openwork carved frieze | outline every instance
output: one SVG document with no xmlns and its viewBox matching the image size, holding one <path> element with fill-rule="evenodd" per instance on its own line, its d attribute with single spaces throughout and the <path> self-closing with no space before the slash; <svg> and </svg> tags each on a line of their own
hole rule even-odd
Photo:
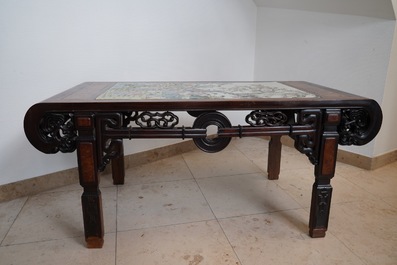
<svg viewBox="0 0 397 265">
<path fill-rule="evenodd" d="M 232 137 L 239 136 L 239 137 L 255 135 L 271 135 L 276 134 L 289 135 L 295 139 L 295 148 L 307 156 L 314 165 L 318 165 L 319 157 L 318 151 L 322 117 L 322 111 L 318 109 L 296 110 L 295 122 L 292 116 L 293 112 L 279 111 L 255 110 L 249 113 L 245 119 L 249 126 L 232 126 L 226 116 L 217 111 L 203 112 L 196 119 L 192 127 L 176 127 L 179 122 L 179 117 L 170 111 L 160 112 L 136 111 L 116 113 L 98 113 L 94 114 L 97 129 L 94 135 L 98 141 L 98 168 L 102 171 L 111 160 L 118 157 L 122 154 L 122 139 L 143 138 L 151 137 L 162 138 L 192 138 L 200 149 L 207 152 L 216 152 L 225 148 L 229 143 Z M 55 151 L 72 152 L 76 149 L 76 142 L 78 138 L 78 133 L 75 127 L 73 113 L 48 113 L 40 120 L 39 131 L 40 137 L 44 142 L 55 146 Z M 363 109 L 343 109 L 341 122 L 338 127 L 339 143 L 346 145 L 359 144 L 362 139 L 367 137 L 368 125 L 370 121 L 368 112 Z M 219 128 L 214 137 L 207 135 L 206 131 L 209 126 L 215 126 Z M 137 126 L 129 127 L 134 122 Z"/>
<path fill-rule="evenodd" d="M 340 136 L 339 143 L 343 145 L 359 145 L 361 140 L 365 138 L 368 132 L 368 128 L 370 123 L 369 113 L 363 109 L 342 109 L 342 118 L 340 126 L 338 127 L 338 131 Z"/>
<path fill-rule="evenodd" d="M 274 111 L 258 110 L 254 110 L 256 111 L 252 111 L 248 116 L 247 114 L 245 121 L 252 126 L 277 126 L 284 125 L 288 120 L 288 118 L 286 114 L 280 111 Z"/>
<path fill-rule="evenodd" d="M 72 152 L 76 150 L 76 142 L 77 132 L 74 125 L 73 120 L 73 115 L 69 113 L 48 113 L 43 116 L 40 122 L 39 127 L 39 134 L 42 140 L 46 143 L 51 144 L 55 146 L 54 153 L 59 151 L 64 152 Z"/>
<path fill-rule="evenodd" d="M 131 123 L 131 122 L 136 121 L 137 117 L 138 117 L 139 113 L 138 111 L 129 111 L 131 112 L 127 112 L 123 113 L 123 126 L 126 127 Z"/>
<path fill-rule="evenodd" d="M 173 113 L 168 111 L 164 112 L 154 112 L 156 113 L 146 111 L 141 113 L 135 118 L 135 123 L 142 128 L 162 129 L 163 128 L 174 128 L 179 122 L 179 118 Z"/>
</svg>

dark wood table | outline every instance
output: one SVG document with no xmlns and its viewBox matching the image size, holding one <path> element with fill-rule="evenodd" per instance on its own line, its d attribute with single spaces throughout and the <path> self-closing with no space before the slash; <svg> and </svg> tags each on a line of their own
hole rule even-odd
<svg viewBox="0 0 397 265">
<path fill-rule="evenodd" d="M 364 145 L 373 139 L 379 131 L 382 120 L 382 113 L 378 104 L 373 100 L 306 82 L 289 81 L 287 82 L 148 82 L 130 83 L 94 82 L 84 83 L 32 106 L 26 113 L 24 124 L 26 136 L 34 147 L 45 153 L 70 152 L 77 150 L 80 183 L 83 188 L 82 203 L 85 236 L 88 248 L 101 248 L 104 241 L 103 215 L 98 173 L 103 170 L 111 161 L 113 181 L 115 185 L 124 183 L 124 166 L 123 139 L 150 138 L 192 138 L 199 149 L 208 152 L 216 152 L 225 148 L 233 137 L 270 136 L 268 164 L 268 179 L 278 179 L 280 168 L 281 145 L 280 140 L 281 135 L 287 135 L 294 139 L 296 149 L 308 156 L 314 167 L 314 180 L 310 213 L 309 230 L 310 237 L 324 237 L 328 226 L 332 189 L 330 182 L 334 175 L 338 145 Z M 229 110 L 247 111 L 245 124 L 233 126 L 225 114 Z M 192 125 L 180 126 L 177 113 L 184 110 L 196 119 Z M 207 130 L 210 126 L 218 128 L 216 135 L 207 135 Z"/>
</svg>

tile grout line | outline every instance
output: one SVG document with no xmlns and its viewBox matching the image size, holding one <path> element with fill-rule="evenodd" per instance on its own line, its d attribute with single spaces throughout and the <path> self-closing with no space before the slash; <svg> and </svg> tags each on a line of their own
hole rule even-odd
<svg viewBox="0 0 397 265">
<path fill-rule="evenodd" d="M 117 258 L 118 242 L 118 199 L 119 187 L 120 186 L 116 185 L 116 218 L 115 223 L 116 221 L 115 241 L 115 257 L 114 264 L 117 265 Z"/>
<path fill-rule="evenodd" d="M 273 183 L 291 199 L 297 203 L 300 207 L 295 209 L 281 210 L 277 211 L 269 212 L 268 213 L 278 212 L 293 210 L 304 209 L 304 206 L 299 203 L 297 199 L 296 199 L 287 191 L 282 188 L 277 182 L 278 179 L 274 180 L 269 180 Z M 267 181 L 268 180 L 270 179 L 266 178 L 268 176 L 268 172 L 266 171 L 265 171 L 252 160 L 250 160 L 248 156 L 235 145 L 235 148 L 245 157 L 253 164 L 260 169 L 260 170 L 264 175 Z M 282 156 L 282 152 L 280 162 L 281 163 Z M 263 214 L 267 214 L 267 213 L 263 213 Z M 281 174 L 281 170 L 280 173 L 278 174 Z M 268 146 L 267 147 L 268 149 Z M 268 160 L 267 161 L 268 163 Z M 281 168 L 281 165 L 280 166 Z"/>
<path fill-rule="evenodd" d="M 128 232 L 133 231 L 146 230 L 163 228 L 175 226 L 191 224 L 206 222 L 211 221 L 216 221 L 216 219 L 207 219 L 205 220 L 193 221 L 177 223 L 167 224 L 162 225 L 145 227 L 135 228 L 130 228 L 125 230 L 121 230 L 118 232 Z"/>
<path fill-rule="evenodd" d="M 383 198 L 381 198 L 381 201 L 385 203 L 391 207 L 397 209 L 397 206 L 392 204 L 393 203 L 390 203 Z"/>
<path fill-rule="evenodd" d="M 237 145 L 233 144 L 234 148 L 243 156 L 254 166 L 258 169 L 259 169 L 259 172 L 256 173 L 265 173 L 263 174 L 267 175 L 267 172 L 266 172 L 251 159 L 241 150 L 240 149 Z"/>
<path fill-rule="evenodd" d="M 380 200 L 384 201 L 382 197 L 381 197 L 376 193 L 374 193 L 359 185 L 360 183 L 356 184 L 358 183 L 353 182 L 348 178 L 347 178 L 342 174 L 339 173 L 340 176 L 344 178 L 343 179 L 347 181 L 356 187 L 369 194 L 375 198 L 379 200 Z M 390 203 L 385 202 L 388 204 Z"/>
<path fill-rule="evenodd" d="M 268 215 L 277 213 L 281 213 L 286 212 L 299 210 L 304 208 L 298 207 L 300 208 L 294 208 L 282 210 L 278 210 L 266 212 L 262 212 L 247 214 L 238 215 L 234 216 L 222 217 L 216 219 L 219 220 L 224 220 L 236 218 L 243 217 L 250 217 L 258 215 Z"/>
<path fill-rule="evenodd" d="M 26 200 L 25 201 L 19 211 L 12 223 L 7 231 L 7 232 L 3 238 L 0 243 L 0 247 L 4 247 L 3 244 L 3 243 L 7 237 L 10 232 L 16 221 L 20 215 L 22 211 L 26 205 L 31 196 L 27 196 Z"/>
<path fill-rule="evenodd" d="M 231 243 L 229 238 L 226 234 L 222 226 L 219 221 L 206 197 L 203 192 L 196 178 L 191 170 L 184 157 L 182 155 L 184 162 L 189 170 L 189 171 L 193 177 L 194 180 L 202 195 L 206 202 L 214 217 L 216 221 L 227 241 L 232 250 L 236 257 L 240 265 L 243 265 L 240 258 L 235 250 L 235 249 Z"/>
<path fill-rule="evenodd" d="M 362 263 L 364 265 L 369 264 L 358 255 L 350 248 L 349 247 L 347 244 L 336 235 L 331 232 L 326 232 L 332 234 L 344 247 L 350 251 L 350 253 L 351 253 L 359 259 Z"/>
<path fill-rule="evenodd" d="M 178 181 L 190 181 L 194 179 L 192 178 L 183 178 L 185 179 L 168 180 L 164 180 L 154 181 L 138 183 L 132 183 L 130 184 L 126 183 L 120 186 L 121 187 L 128 187 L 144 185 L 150 185 L 162 183 L 170 183 Z M 108 186 L 110 187 L 102 187 L 105 188 L 109 188 L 113 186 Z"/>
<path fill-rule="evenodd" d="M 67 239 L 76 239 L 81 238 L 83 243 L 82 246 L 84 246 L 84 242 L 85 237 L 83 236 L 73 236 L 69 237 L 55 238 L 50 239 L 46 239 L 34 241 L 22 242 L 8 245 L 2 246 L 0 247 L 8 247 L 17 246 L 33 244 L 49 242 L 57 241 L 61 241 Z M 112 232 L 111 232 L 107 234 L 112 234 Z"/>
<path fill-rule="evenodd" d="M 278 210 L 269 212 L 253 214 L 243 215 L 238 216 L 221 218 L 217 219 L 218 220 L 226 220 L 230 218 L 234 218 L 252 216 L 259 214 L 271 214 L 280 212 L 291 211 L 295 210 L 302 209 L 304 210 L 304 206 L 299 203 L 297 199 L 296 199 L 287 191 L 282 188 L 277 182 L 277 179 L 275 182 L 274 180 L 270 182 L 272 182 L 281 190 L 291 199 L 296 202 L 299 207 L 298 208 L 283 210 Z M 269 180 L 265 177 L 268 175 L 268 172 L 263 169 L 252 160 L 236 145 L 234 145 L 235 149 L 251 162 L 256 167 L 261 171 L 258 173 L 262 173 L 266 179 L 267 180 Z"/>
<path fill-rule="evenodd" d="M 245 217 L 253 216 L 258 215 L 265 215 L 292 211 L 301 209 L 303 208 L 294 208 L 292 209 L 282 210 L 267 212 L 262 212 L 250 214 L 246 214 L 242 215 L 225 217 L 219 218 L 214 217 L 213 219 L 206 219 L 202 220 L 192 221 L 177 223 L 166 224 L 162 225 L 145 227 L 135 228 L 130 228 L 125 230 L 121 230 L 117 232 L 125 232 L 142 230 L 147 229 L 157 229 L 166 227 L 170 227 L 174 226 L 191 224 L 204 222 L 213 221 L 221 221 L 234 218 Z"/>
<path fill-rule="evenodd" d="M 235 249 L 230 241 L 229 237 L 228 237 L 223 228 L 218 218 L 215 214 L 212 208 L 204 194 L 201 188 L 196 179 L 195 177 L 194 179 L 199 189 L 212 213 L 215 218 L 215 219 L 217 223 L 220 228 L 233 252 L 238 260 L 239 264 L 242 265 L 241 259 L 240 258 L 235 250 Z"/>
</svg>

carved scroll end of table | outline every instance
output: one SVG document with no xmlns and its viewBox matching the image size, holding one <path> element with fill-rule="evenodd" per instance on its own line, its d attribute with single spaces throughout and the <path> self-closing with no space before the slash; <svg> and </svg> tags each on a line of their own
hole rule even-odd
<svg viewBox="0 0 397 265">
<path fill-rule="evenodd" d="M 344 145 L 364 145 L 368 143 L 373 140 L 379 131 L 381 127 L 383 115 L 381 109 L 377 102 L 373 100 L 368 100 L 362 107 L 342 109 L 342 117 L 340 125 L 338 126 L 339 140 L 339 144 Z"/>
<path fill-rule="evenodd" d="M 44 153 L 50 154 L 59 152 L 68 153 L 74 152 L 76 148 L 77 131 L 75 127 L 73 114 L 68 112 L 58 112 L 60 113 L 40 111 L 39 105 L 35 105 L 25 114 L 24 124 L 25 134 L 32 145 L 37 149 Z"/>
</svg>

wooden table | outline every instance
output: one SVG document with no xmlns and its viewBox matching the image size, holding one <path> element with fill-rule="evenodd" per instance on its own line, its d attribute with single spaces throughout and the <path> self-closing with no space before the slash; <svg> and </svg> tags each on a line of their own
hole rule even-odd
<svg viewBox="0 0 397 265">
<path fill-rule="evenodd" d="M 327 230 L 332 192 L 330 180 L 334 176 L 338 144 L 345 145 L 364 145 L 373 139 L 379 131 L 382 120 L 382 113 L 378 104 L 373 100 L 306 82 L 289 81 L 287 82 L 151 82 L 129 83 L 94 82 L 84 83 L 37 104 L 33 105 L 26 113 L 24 124 L 26 136 L 34 147 L 45 153 L 70 152 L 77 150 L 80 183 L 83 188 L 82 202 L 85 236 L 88 248 L 101 248 L 104 241 L 104 235 L 101 193 L 98 186 L 99 182 L 98 172 L 104 170 L 107 164 L 111 163 L 114 184 L 124 184 L 123 139 L 150 138 L 191 138 L 200 149 L 207 152 L 216 152 L 225 148 L 233 137 L 270 136 L 268 164 L 268 179 L 277 179 L 280 170 L 281 136 L 288 135 L 294 139 L 296 149 L 308 156 L 314 167 L 314 181 L 312 193 L 309 227 L 310 237 L 324 237 Z M 233 126 L 224 114 L 229 110 L 247 111 L 245 124 Z M 179 119 L 175 112 L 186 111 L 196 119 L 192 125 L 179 126 Z M 210 126 L 219 128 L 215 137 L 207 135 L 207 130 Z"/>
</svg>

